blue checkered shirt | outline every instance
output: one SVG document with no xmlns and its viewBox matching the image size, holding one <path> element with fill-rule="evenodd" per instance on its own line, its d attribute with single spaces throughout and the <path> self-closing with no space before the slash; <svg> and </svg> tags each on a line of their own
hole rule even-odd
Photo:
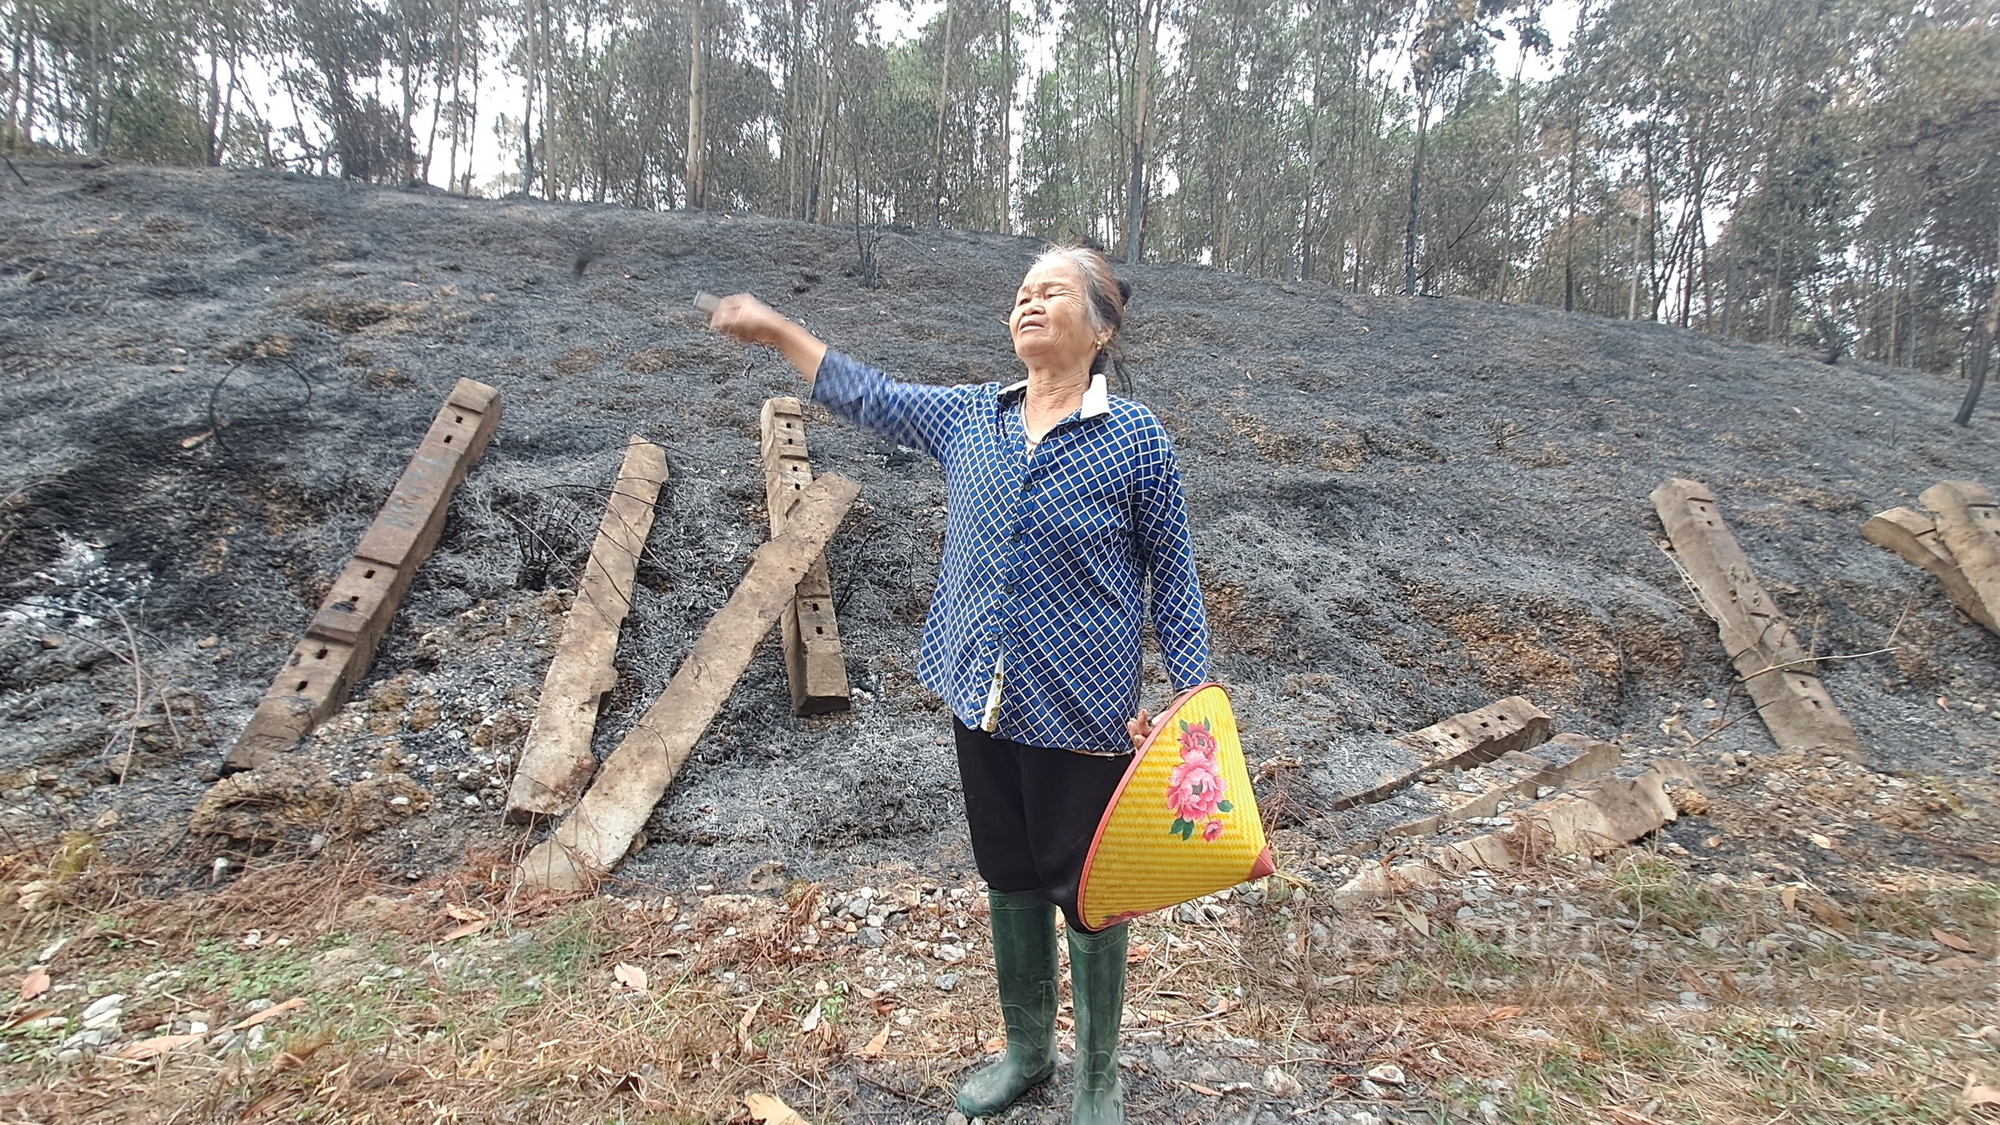
<svg viewBox="0 0 2000 1125">
<path fill-rule="evenodd" d="M 1175 452 L 1159 420 L 1146 406 L 1106 395 L 1101 375 L 1094 378 L 1081 409 L 1047 432 L 1030 454 L 1023 410 L 1025 383 L 937 386 L 899 382 L 848 356 L 829 349 L 816 375 L 812 396 L 838 416 L 941 461 L 948 491 L 943 555 L 919 657 L 919 677 L 968 725 L 1025 744 L 1099 754 L 1130 753 L 1126 723 L 1139 709 L 1145 586 L 1150 579 L 1150 612 L 1168 674 L 1178 691 L 1209 679 L 1208 634 Z"/>
</svg>

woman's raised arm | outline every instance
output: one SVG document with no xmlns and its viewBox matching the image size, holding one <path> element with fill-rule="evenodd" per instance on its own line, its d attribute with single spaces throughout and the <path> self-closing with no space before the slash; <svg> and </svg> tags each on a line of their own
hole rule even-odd
<svg viewBox="0 0 2000 1125">
<path fill-rule="evenodd" d="M 943 459 L 975 388 L 900 382 L 867 365 L 831 349 L 817 337 L 749 294 L 739 294 L 723 298 L 709 320 L 712 327 L 744 343 L 778 348 L 813 387 L 811 398 L 842 418 L 877 433 L 901 445 Z"/>
</svg>

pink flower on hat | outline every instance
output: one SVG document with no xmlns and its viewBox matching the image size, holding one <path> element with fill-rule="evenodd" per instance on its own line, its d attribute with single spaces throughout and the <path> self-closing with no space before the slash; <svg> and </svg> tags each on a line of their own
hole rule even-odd
<svg viewBox="0 0 2000 1125">
<path fill-rule="evenodd" d="M 1177 816 L 1169 830 L 1188 841 L 1202 821 L 1211 820 L 1202 830 L 1204 841 L 1212 841 L 1222 835 L 1223 823 L 1215 814 L 1230 812 L 1232 805 L 1227 799 L 1227 784 L 1221 773 L 1219 745 L 1207 722 L 1183 726 L 1180 742 L 1181 761 L 1169 774 L 1165 806 Z"/>
</svg>

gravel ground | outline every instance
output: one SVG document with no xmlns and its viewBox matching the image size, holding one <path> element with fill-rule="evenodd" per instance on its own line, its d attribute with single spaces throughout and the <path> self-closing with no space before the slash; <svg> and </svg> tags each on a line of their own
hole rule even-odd
<svg viewBox="0 0 2000 1125">
<path fill-rule="evenodd" d="M 0 823 L 124 829 L 176 845 L 191 807 L 455 379 L 472 376 L 501 389 L 506 415 L 352 704 L 310 747 L 340 782 L 403 769 L 433 793 L 427 810 L 376 836 L 414 876 L 521 839 L 497 823 L 498 788 L 526 724 L 566 594 L 629 432 L 660 442 L 672 462 L 597 746 L 607 753 L 656 693 L 764 536 L 756 431 L 761 400 L 801 386 L 778 357 L 720 340 L 687 305 L 693 290 L 758 292 L 841 348 L 905 378 L 943 382 L 1017 377 L 1001 314 L 1038 244 L 1025 238 L 889 230 L 873 244 L 884 287 L 860 285 L 854 233 L 761 218 L 449 198 L 276 175 L 29 161 L 0 239 L 0 493 L 11 493 L 0 523 Z M 1706 480 L 1760 574 L 1819 654 L 1895 651 L 1825 665 L 1825 679 L 1881 774 L 1984 783 L 2000 746 L 2000 690 L 2000 642 L 1955 614 L 1934 581 L 1858 536 L 1860 522 L 1943 478 L 1996 478 L 1994 425 L 1950 426 L 1959 388 L 1927 374 L 1730 343 L 1687 330 L 1460 301 L 1369 298 L 1191 268 L 1137 267 L 1127 354 L 1131 393 L 1161 414 L 1182 455 L 1222 679 L 1232 685 L 1253 763 L 1275 762 L 1263 799 L 1295 848 L 1336 847 L 1400 810 L 1326 814 L 1326 800 L 1399 756 L 1390 738 L 1507 694 L 1527 694 L 1568 730 L 1626 740 L 1636 753 L 1686 745 L 1671 719 L 1729 695 L 1723 653 L 1668 559 L 1646 494 L 1670 474 Z M 793 719 L 774 642 L 766 645 L 653 820 L 627 875 L 649 886 L 741 879 L 760 866 L 853 885 L 878 870 L 960 878 L 969 866 L 943 711 L 914 681 L 915 651 L 942 533 L 941 478 L 933 463 L 814 412 L 807 417 L 815 467 L 859 480 L 863 499 L 828 553 L 857 706 L 846 717 Z M 1744 721 L 1708 740 L 1703 752 L 1766 756 L 1776 750 L 1759 724 Z M 210 854 L 182 841 L 162 870 L 207 879 Z"/>
</svg>

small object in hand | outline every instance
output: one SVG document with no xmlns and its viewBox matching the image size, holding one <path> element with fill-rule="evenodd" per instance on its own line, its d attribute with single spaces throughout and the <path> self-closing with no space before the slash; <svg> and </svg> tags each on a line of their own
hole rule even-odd
<svg viewBox="0 0 2000 1125">
<path fill-rule="evenodd" d="M 705 291 L 698 291 L 695 296 L 693 302 L 696 308 L 703 312 L 705 316 L 712 317 L 719 308 L 720 304 L 720 298 Z"/>
</svg>

